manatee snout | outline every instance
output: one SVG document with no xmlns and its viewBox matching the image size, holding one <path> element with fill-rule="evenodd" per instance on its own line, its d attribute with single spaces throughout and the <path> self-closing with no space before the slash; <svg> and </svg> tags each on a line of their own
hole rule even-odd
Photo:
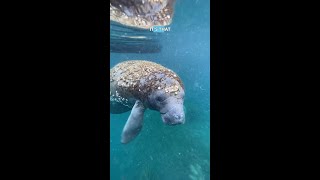
<svg viewBox="0 0 320 180">
<path fill-rule="evenodd" d="M 168 125 L 173 125 L 184 124 L 185 122 L 185 114 L 183 109 L 183 105 L 179 105 L 178 107 L 175 107 L 168 111 L 167 113 L 161 114 L 163 122 Z"/>
</svg>

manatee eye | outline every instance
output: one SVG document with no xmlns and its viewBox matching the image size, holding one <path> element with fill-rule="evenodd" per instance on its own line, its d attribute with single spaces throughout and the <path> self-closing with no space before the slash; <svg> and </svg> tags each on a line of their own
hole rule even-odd
<svg viewBox="0 0 320 180">
<path fill-rule="evenodd" d="M 156 99 L 156 101 L 161 102 L 162 102 L 166 99 L 165 98 L 164 96 L 157 96 Z"/>
</svg>

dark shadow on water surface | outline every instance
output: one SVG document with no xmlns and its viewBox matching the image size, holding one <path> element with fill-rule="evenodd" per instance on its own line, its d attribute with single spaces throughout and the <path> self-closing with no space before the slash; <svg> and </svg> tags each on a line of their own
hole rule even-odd
<svg viewBox="0 0 320 180">
<path fill-rule="evenodd" d="M 127 27 L 115 22 L 111 22 L 110 25 L 110 52 L 115 53 L 160 53 L 162 49 L 162 46 L 160 40 L 161 34 L 149 31 L 149 30 L 140 29 L 129 27 Z"/>
</svg>

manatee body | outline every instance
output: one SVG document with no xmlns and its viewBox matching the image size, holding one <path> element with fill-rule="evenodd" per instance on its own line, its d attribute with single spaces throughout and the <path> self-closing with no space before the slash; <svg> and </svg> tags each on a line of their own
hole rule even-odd
<svg viewBox="0 0 320 180">
<path fill-rule="evenodd" d="M 178 75 L 171 70 L 153 62 L 141 60 L 130 60 L 118 64 L 110 70 L 110 112 L 114 114 L 124 113 L 131 110 L 131 113 L 126 123 L 122 133 L 121 142 L 124 143 L 128 143 L 138 135 L 142 128 L 144 111 L 147 109 L 155 110 L 160 112 L 162 120 L 165 124 L 172 125 L 183 124 L 185 121 L 185 115 L 183 107 L 184 97 L 184 87 L 182 82 Z"/>
<path fill-rule="evenodd" d="M 163 46 L 161 42 L 161 39 L 165 38 L 161 32 L 159 33 L 154 30 L 153 29 L 154 26 L 166 26 L 171 25 L 174 14 L 174 9 L 175 0 L 110 0 L 110 52 L 115 53 L 157 53 L 161 52 Z M 154 33 L 149 32 L 154 31 Z"/>
<path fill-rule="evenodd" d="M 110 20 L 117 22 L 124 25 L 136 28 L 147 29 L 155 25 L 164 26 L 169 25 L 172 21 L 174 9 L 175 0 L 110 0 Z"/>
</svg>

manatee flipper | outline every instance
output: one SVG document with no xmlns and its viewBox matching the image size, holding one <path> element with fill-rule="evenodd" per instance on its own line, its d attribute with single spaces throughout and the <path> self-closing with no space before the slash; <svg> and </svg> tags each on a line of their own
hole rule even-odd
<svg viewBox="0 0 320 180">
<path fill-rule="evenodd" d="M 126 123 L 122 132 L 121 139 L 121 143 L 123 143 L 125 144 L 129 142 L 135 138 L 140 132 L 142 128 L 143 120 L 143 119 L 145 108 L 141 101 L 137 100 L 131 111 L 131 113 Z"/>
</svg>

